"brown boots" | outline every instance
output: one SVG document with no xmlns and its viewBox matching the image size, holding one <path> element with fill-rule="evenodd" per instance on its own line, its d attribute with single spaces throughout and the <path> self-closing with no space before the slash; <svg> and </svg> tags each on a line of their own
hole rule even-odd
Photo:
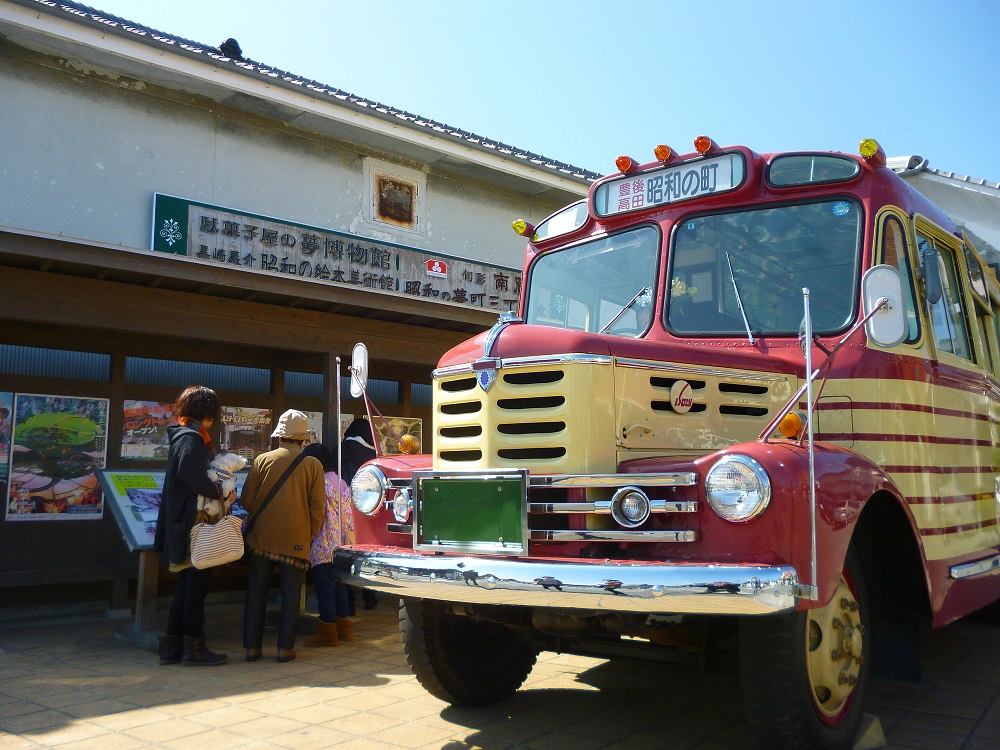
<svg viewBox="0 0 1000 750">
<path fill-rule="evenodd" d="M 349 618 L 341 617 L 336 617 L 333 623 L 319 620 L 317 632 L 303 643 L 310 648 L 338 646 L 341 640 L 353 640 L 352 624 Z"/>
<path fill-rule="evenodd" d="M 225 654 L 212 652 L 206 647 L 206 636 L 197 637 L 185 636 L 183 640 L 183 653 L 181 661 L 184 666 L 215 666 L 227 663 L 229 657 Z"/>
<path fill-rule="evenodd" d="M 350 619 L 345 617 L 337 617 L 335 621 L 335 628 L 340 640 L 350 641 L 354 639 L 352 628 L 352 624 Z"/>
<path fill-rule="evenodd" d="M 338 630 L 335 623 L 326 622 L 319 620 L 316 634 L 307 639 L 304 643 L 304 646 L 312 648 L 335 646 L 339 646 L 339 639 Z"/>
</svg>

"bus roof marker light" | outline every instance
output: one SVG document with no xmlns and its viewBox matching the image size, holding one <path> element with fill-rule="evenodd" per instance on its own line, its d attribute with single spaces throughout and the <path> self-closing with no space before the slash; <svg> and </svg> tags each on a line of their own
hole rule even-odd
<svg viewBox="0 0 1000 750">
<path fill-rule="evenodd" d="M 667 162 L 671 160 L 676 153 L 668 146 L 663 144 L 659 144 L 654 149 L 654 154 L 656 159 L 661 162 Z"/>
<path fill-rule="evenodd" d="M 616 166 L 623 174 L 627 174 L 637 170 L 638 164 L 635 160 L 628 156 L 623 155 L 616 158 Z"/>
<path fill-rule="evenodd" d="M 515 232 L 519 235 L 530 238 L 535 229 L 534 225 L 522 219 L 513 221 L 512 226 Z"/>
<path fill-rule="evenodd" d="M 719 149 L 718 145 L 709 137 L 704 135 L 699 135 L 694 141 L 694 145 L 697 152 L 703 155 L 711 153 Z"/>
<path fill-rule="evenodd" d="M 875 167 L 882 167 L 886 166 L 886 156 L 884 151 L 878 142 L 873 139 L 863 139 L 859 145 L 859 152 L 864 159 L 870 164 Z"/>
</svg>

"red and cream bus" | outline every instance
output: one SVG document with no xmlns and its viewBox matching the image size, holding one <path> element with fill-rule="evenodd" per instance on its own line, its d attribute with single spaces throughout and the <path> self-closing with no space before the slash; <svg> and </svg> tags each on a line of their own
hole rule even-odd
<svg viewBox="0 0 1000 750">
<path fill-rule="evenodd" d="M 596 181 L 586 198 L 533 225 L 514 223 L 529 240 L 520 310 L 443 356 L 434 374 L 433 446 L 429 455 L 380 458 L 364 467 L 353 482 L 358 544 L 339 550 L 337 561 L 350 581 L 401 597 L 402 637 L 411 667 L 427 690 L 446 701 L 474 706 L 502 699 L 521 686 L 541 649 L 602 656 L 688 654 L 701 643 L 706 657 L 737 647 L 748 715 L 764 747 L 851 748 L 871 676 L 920 679 L 916 629 L 923 620 L 941 626 L 1000 598 L 1000 380 L 1000 284 L 948 217 L 889 169 L 878 143 L 863 140 L 859 156 L 829 152 L 759 153 L 699 137 L 689 155 L 659 145 L 650 164 L 620 156 L 616 173 Z"/>
</svg>

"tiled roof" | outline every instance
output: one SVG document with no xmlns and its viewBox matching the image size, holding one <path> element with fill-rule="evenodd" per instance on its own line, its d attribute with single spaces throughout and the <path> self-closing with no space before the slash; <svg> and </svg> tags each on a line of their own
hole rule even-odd
<svg viewBox="0 0 1000 750">
<path fill-rule="evenodd" d="M 928 160 L 916 155 L 887 158 L 887 166 L 899 174 L 913 174 L 919 172 L 924 172 L 942 177 L 995 189 L 1000 189 L 1000 183 L 985 180 L 929 167 Z"/>
<path fill-rule="evenodd" d="M 596 180 L 600 174 L 472 133 L 377 102 L 363 98 L 337 88 L 281 70 L 272 66 L 245 58 L 228 57 L 217 48 L 165 33 L 75 2 L 57 2 L 53 0 L 20 0 L 19 5 L 40 6 L 48 12 L 101 30 L 106 33 L 134 39 L 142 43 L 183 56 L 210 58 L 220 64 L 230 66 L 242 74 L 293 90 L 308 91 L 310 96 L 326 96 L 340 104 L 432 131 L 435 135 L 444 137 L 510 158 L 523 161 L 536 168 L 548 170 L 561 176 L 590 181 Z"/>
</svg>

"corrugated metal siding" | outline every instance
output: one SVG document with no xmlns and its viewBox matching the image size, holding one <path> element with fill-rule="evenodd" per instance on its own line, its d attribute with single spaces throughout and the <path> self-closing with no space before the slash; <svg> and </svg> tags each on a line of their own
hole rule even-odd
<svg viewBox="0 0 1000 750">
<path fill-rule="evenodd" d="M 289 396 L 323 397 L 323 379 L 321 374 L 285 371 L 285 394 Z M 400 383 L 396 381 L 369 379 L 367 385 L 368 395 L 374 402 L 396 404 L 400 403 Z M 350 401 L 350 376 L 342 375 L 341 380 L 342 399 Z"/>
<path fill-rule="evenodd" d="M 433 390 L 430 384 L 411 383 L 411 402 L 413 406 L 431 406 Z"/>
<path fill-rule="evenodd" d="M 106 382 L 110 381 L 111 358 L 109 354 L 92 353 L 9 345 L 0 345 L 0 373 L 12 375 L 61 378 Z"/>
<path fill-rule="evenodd" d="M 252 393 L 270 393 L 270 373 L 268 369 L 237 366 L 175 361 L 132 357 L 126 357 L 126 383 L 136 383 L 149 385 L 172 386 L 182 388 L 194 384 L 207 386 L 216 390 L 225 390 Z"/>
</svg>

